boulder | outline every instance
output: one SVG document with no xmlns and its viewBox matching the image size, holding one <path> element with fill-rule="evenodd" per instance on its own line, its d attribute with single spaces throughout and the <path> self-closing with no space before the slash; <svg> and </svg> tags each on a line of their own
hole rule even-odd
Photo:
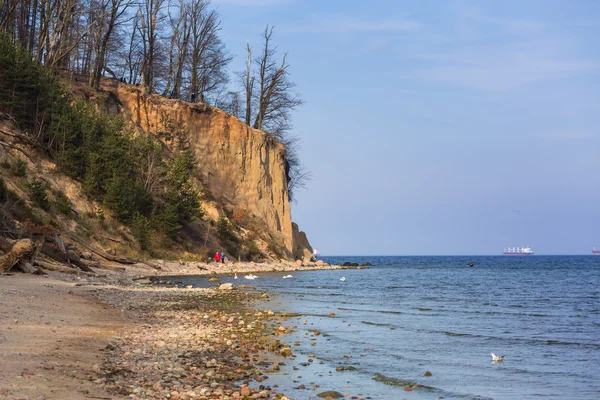
<svg viewBox="0 0 600 400">
<path fill-rule="evenodd" d="M 313 253 L 313 249 L 309 242 L 305 233 L 301 231 L 296 223 L 292 223 L 293 250 L 293 254 L 295 258 L 306 259 L 306 258 L 310 259 Z"/>
<path fill-rule="evenodd" d="M 232 290 L 233 288 L 233 284 L 231 283 L 223 283 L 225 284 L 221 284 L 219 287 L 220 290 Z"/>
</svg>

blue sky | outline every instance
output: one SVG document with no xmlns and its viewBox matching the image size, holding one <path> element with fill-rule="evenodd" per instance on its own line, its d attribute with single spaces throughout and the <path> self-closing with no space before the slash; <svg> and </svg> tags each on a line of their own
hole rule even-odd
<svg viewBox="0 0 600 400">
<path fill-rule="evenodd" d="M 600 245 L 600 1 L 377 1 L 213 0 L 222 17 L 223 38 L 235 58 L 231 70 L 243 70 L 245 43 L 260 47 L 260 35 L 266 24 L 276 25 L 274 40 L 281 54 L 287 50 L 291 76 L 306 103 L 294 116 L 294 133 L 302 138 L 301 157 L 314 176 L 307 189 L 299 193 L 292 217 L 322 254 L 343 255 L 499 254 L 504 247 L 529 245 L 539 254 L 590 254 L 592 246 Z"/>
</svg>

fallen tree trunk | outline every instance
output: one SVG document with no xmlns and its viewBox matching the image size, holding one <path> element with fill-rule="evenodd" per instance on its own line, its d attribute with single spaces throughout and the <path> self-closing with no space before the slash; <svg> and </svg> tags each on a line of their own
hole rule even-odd
<svg viewBox="0 0 600 400">
<path fill-rule="evenodd" d="M 25 272 L 32 273 L 38 273 L 37 269 L 31 265 L 34 262 L 40 247 L 40 244 L 36 244 L 29 239 L 21 239 L 15 243 L 8 253 L 1 257 L 0 258 L 0 272 L 9 272 L 14 266 Z"/>
<path fill-rule="evenodd" d="M 47 256 L 55 260 L 68 265 L 74 264 L 78 268 L 84 271 L 93 273 L 94 272 L 90 267 L 90 261 L 84 260 L 77 255 L 70 251 L 64 253 L 54 244 L 50 244 L 43 246 L 41 252 Z"/>
<path fill-rule="evenodd" d="M 83 247 L 96 254 L 110 261 L 116 262 L 122 264 L 128 264 L 128 265 L 140 263 L 148 266 L 155 269 L 161 269 L 160 266 L 155 265 L 146 261 L 124 257 L 114 256 L 107 253 L 88 244 L 82 239 L 72 234 L 68 234 L 69 237 Z"/>
<path fill-rule="evenodd" d="M 67 267 L 63 265 L 56 264 L 43 261 L 39 260 L 35 260 L 35 264 L 40 267 L 47 270 L 62 272 L 72 274 L 81 274 L 89 276 L 94 276 L 95 274 L 84 271 L 78 269 Z"/>
</svg>

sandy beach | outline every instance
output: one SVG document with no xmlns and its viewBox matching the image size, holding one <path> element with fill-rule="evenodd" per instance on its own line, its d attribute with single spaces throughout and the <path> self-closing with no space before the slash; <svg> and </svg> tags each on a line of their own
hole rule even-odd
<svg viewBox="0 0 600 400">
<path fill-rule="evenodd" d="M 268 385 L 268 375 L 294 359 L 292 348 L 285 343 L 285 333 L 293 328 L 287 315 L 276 315 L 270 310 L 254 310 L 251 303 L 266 295 L 244 286 L 252 282 L 243 280 L 234 290 L 211 288 L 176 288 L 149 285 L 148 276 L 259 272 L 322 268 L 341 268 L 319 265 L 299 266 L 292 262 L 275 264 L 164 263 L 160 270 L 138 265 L 127 268 L 126 272 L 102 271 L 96 276 L 66 274 L 53 272 L 46 276 L 7 274 L 0 277 L 0 300 L 4 306 L 0 314 L 0 398 L 15 399 L 140 399 L 144 398 L 183 399 L 286 398 L 286 394 Z"/>
</svg>

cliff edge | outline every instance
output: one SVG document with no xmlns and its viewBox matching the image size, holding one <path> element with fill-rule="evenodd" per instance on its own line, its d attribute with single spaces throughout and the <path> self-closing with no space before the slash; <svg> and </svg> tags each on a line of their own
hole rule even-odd
<svg viewBox="0 0 600 400">
<path fill-rule="evenodd" d="M 198 161 L 199 178 L 203 186 L 209 189 L 222 207 L 248 214 L 263 221 L 275 239 L 281 241 L 287 257 L 304 258 L 304 248 L 312 249 L 305 236 L 296 244 L 292 221 L 287 187 L 286 166 L 286 154 L 283 145 L 261 131 L 252 128 L 238 119 L 219 109 L 203 104 L 196 104 L 167 98 L 154 94 L 146 94 L 137 87 L 111 82 L 111 87 L 104 87 L 112 96 L 124 118 L 146 134 L 153 135 L 168 147 L 172 144 L 169 139 L 162 138 L 158 134 L 165 124 L 173 124 L 187 132 L 189 144 L 194 151 Z"/>
</svg>

